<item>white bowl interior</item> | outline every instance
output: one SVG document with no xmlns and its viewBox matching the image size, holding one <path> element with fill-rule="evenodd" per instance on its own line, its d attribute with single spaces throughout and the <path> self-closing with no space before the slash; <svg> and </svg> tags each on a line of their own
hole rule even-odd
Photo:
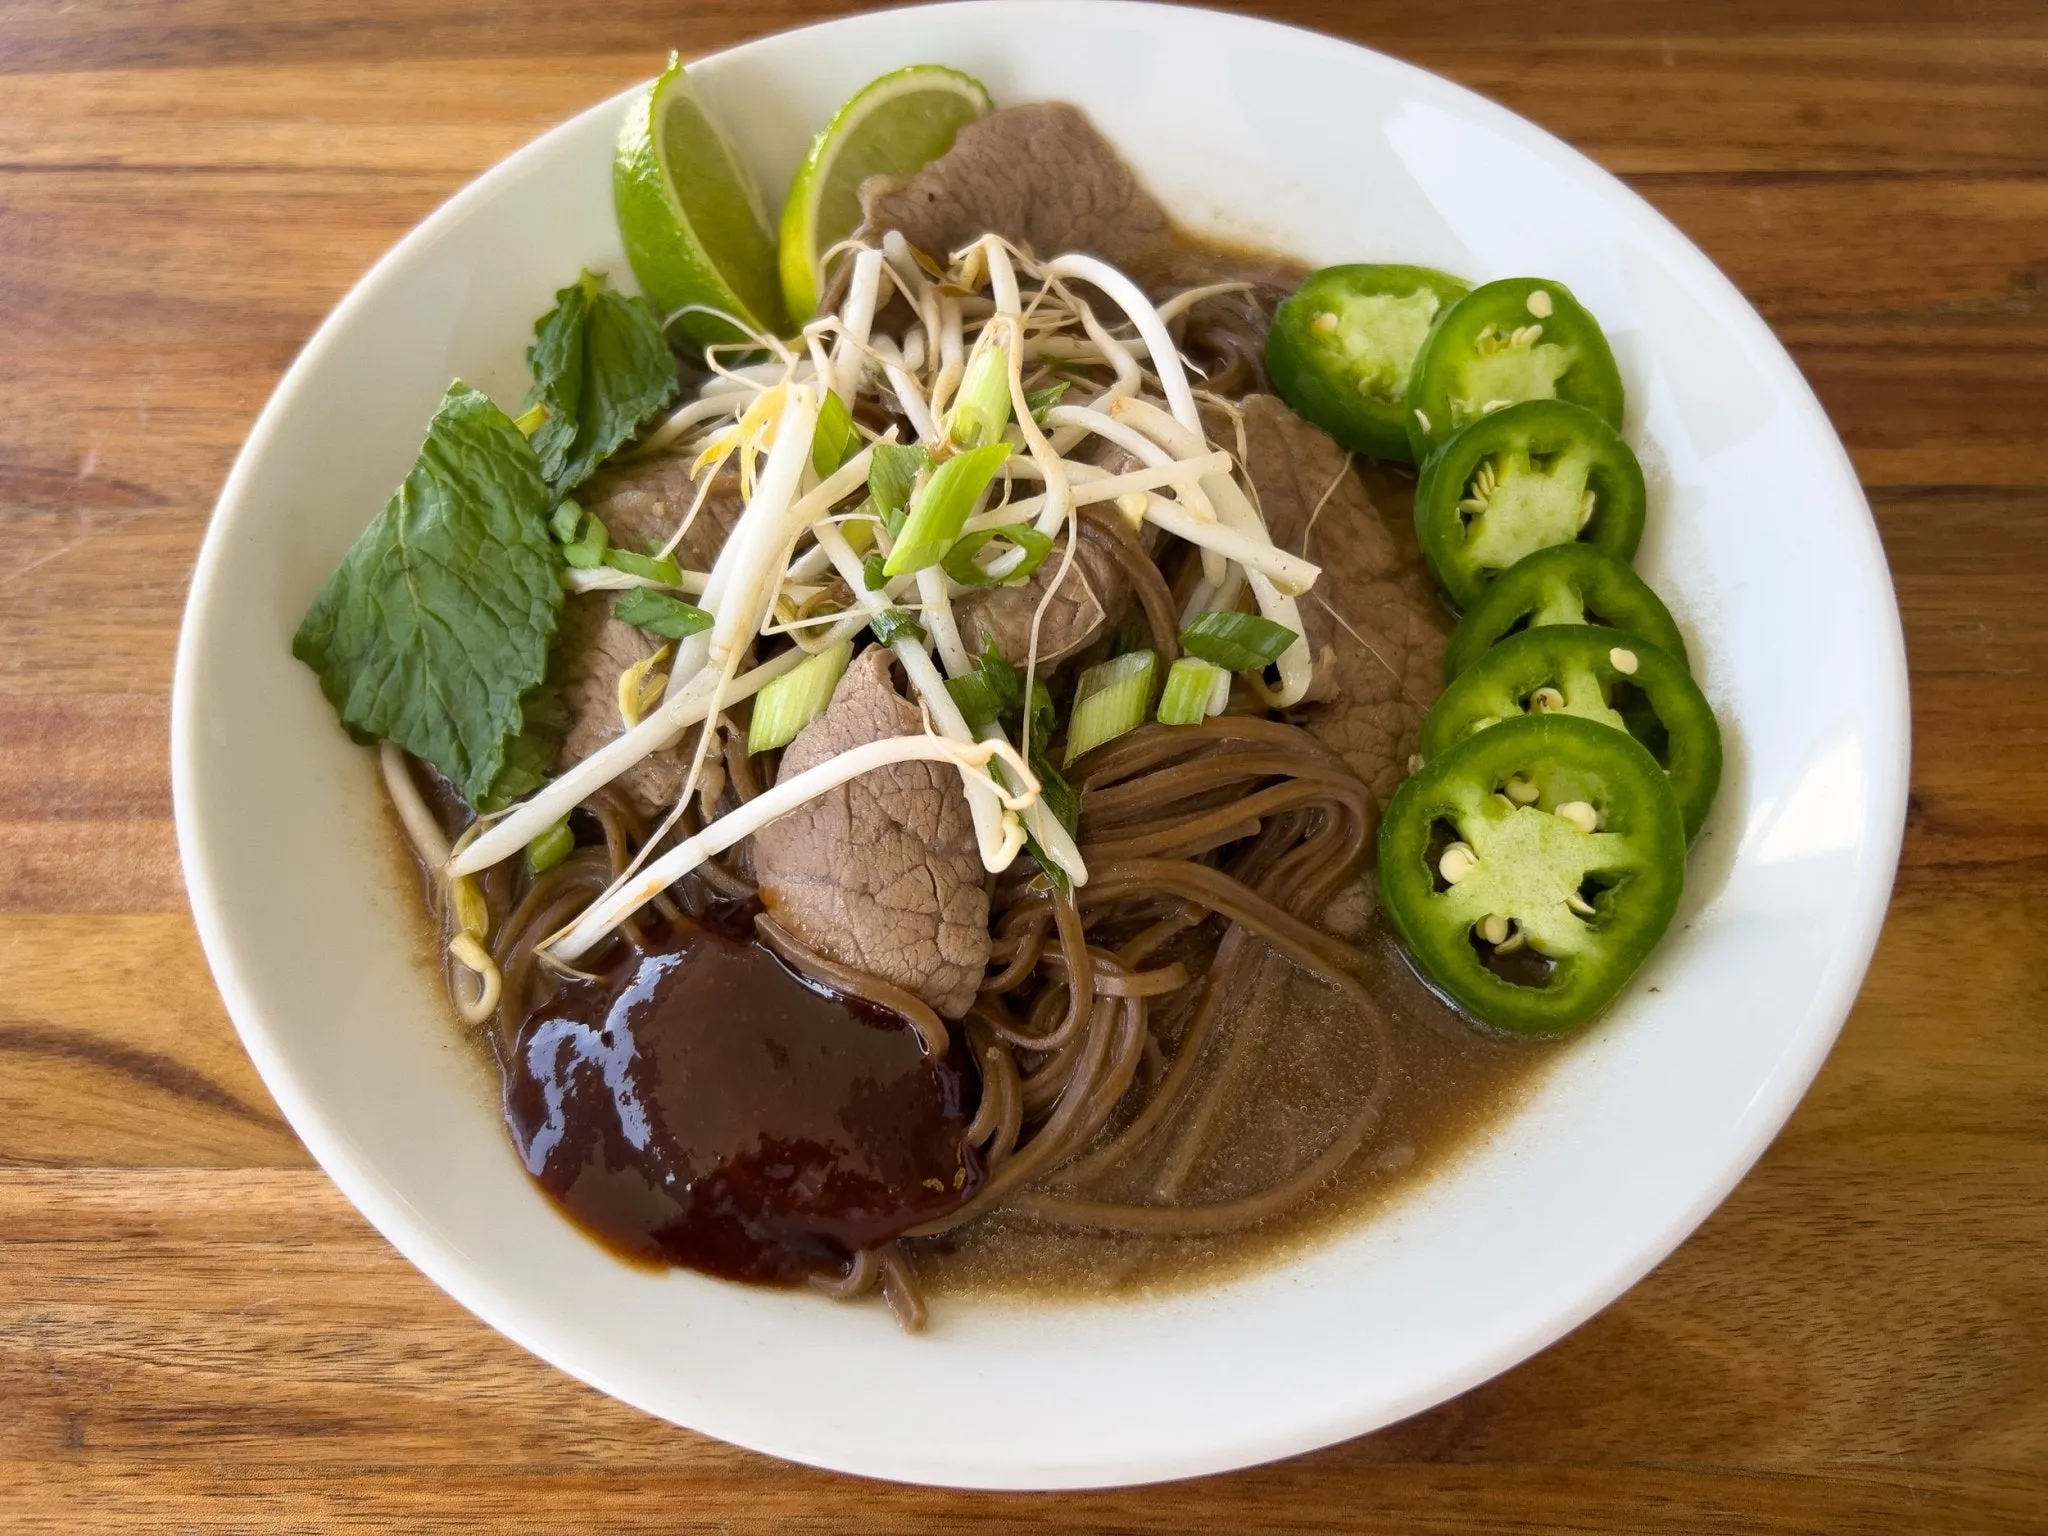
<svg viewBox="0 0 2048 1536">
<path fill-rule="evenodd" d="M 868 15 L 766 40 L 701 62 L 695 78 L 773 197 L 817 124 L 861 82 L 903 62 L 940 59 L 979 74 L 1001 103 L 1060 97 L 1081 103 L 1186 223 L 1321 260 L 1428 262 L 1478 279 L 1532 272 L 1565 280 L 1608 327 L 1631 392 L 1628 431 L 1652 471 L 1652 523 L 1639 566 L 1677 612 L 1729 739 L 1729 769 L 1672 936 L 1623 1003 L 1484 1144 L 1390 1213 L 1279 1266 L 1185 1295 L 1095 1304 L 948 1303 L 923 1338 L 903 1338 L 882 1311 L 621 1267 L 561 1220 L 520 1170 L 495 1112 L 495 1088 L 418 963 L 413 888 L 384 831 L 370 756 L 349 746 L 288 641 L 313 593 L 404 472 L 451 375 L 516 401 L 530 322 L 583 264 L 628 277 L 611 218 L 608 170 L 618 103 L 595 107 L 472 184 L 383 260 L 313 339 L 266 409 L 225 490 L 200 561 L 177 668 L 174 758 L 180 848 L 206 947 L 234 1020 L 278 1102 L 333 1178 L 406 1255 L 484 1320 L 597 1387 L 690 1428 L 806 1462 L 886 1477 L 990 1487 L 1085 1486 L 1209 1472 L 1318 1446 L 1418 1411 L 1522 1359 L 1601 1307 L 1675 1245 L 1729 1190 L 1797 1102 L 1851 1003 L 1883 916 L 1902 822 L 1907 742 L 1903 653 L 1885 562 L 1848 461 L 1791 362 L 1737 293 L 1684 238 L 1616 181 L 1532 126 L 1444 81 L 1361 49 L 1247 19 L 1139 5 L 1017 2 Z"/>
</svg>

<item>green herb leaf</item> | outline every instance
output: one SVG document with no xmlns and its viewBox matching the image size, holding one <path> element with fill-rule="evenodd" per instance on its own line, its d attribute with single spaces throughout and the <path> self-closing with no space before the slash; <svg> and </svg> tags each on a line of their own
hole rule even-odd
<svg viewBox="0 0 2048 1536">
<path fill-rule="evenodd" d="M 1293 630 L 1257 614 L 1211 610 L 1200 615 L 1179 635 L 1182 649 L 1193 656 L 1233 672 L 1262 668 L 1275 661 L 1299 638 Z"/>
<path fill-rule="evenodd" d="M 888 608 L 870 618 L 870 629 L 878 641 L 885 645 L 892 645 L 900 638 L 926 639 L 926 632 L 912 615 L 902 609 Z"/>
<path fill-rule="evenodd" d="M 966 534 L 955 542 L 942 561 L 942 569 L 959 585 L 973 587 L 1016 584 L 1027 580 L 1047 558 L 1053 547 L 1053 539 L 1027 524 L 1013 524 Z M 990 573 L 975 557 L 987 542 L 998 539 L 1024 551 L 1024 558 L 1014 569 L 999 577 Z"/>
<path fill-rule="evenodd" d="M 818 416 L 812 443 L 812 463 L 815 474 L 822 480 L 840 468 L 857 448 L 858 438 L 849 408 L 836 392 L 827 391 Z"/>
<path fill-rule="evenodd" d="M 679 586 L 681 582 L 681 569 L 674 557 L 657 557 L 614 548 L 604 552 L 603 562 L 615 569 L 666 586 Z"/>
<path fill-rule="evenodd" d="M 560 559 L 546 523 L 552 499 L 530 443 L 488 397 L 457 380 L 446 393 L 417 460 L 400 489 L 354 544 L 309 610 L 293 641 L 293 654 L 312 668 L 345 727 L 360 741 L 389 740 L 440 770 L 474 807 L 492 790 L 524 725 L 526 695 L 543 681 L 561 603 Z"/>
<path fill-rule="evenodd" d="M 709 629 L 715 620 L 704 610 L 665 593 L 646 588 L 632 588 L 621 593 L 615 603 L 614 614 L 620 621 L 673 640 L 680 640 Z"/>
<path fill-rule="evenodd" d="M 673 398 L 679 386 L 675 363 L 655 314 L 645 300 L 612 291 L 603 277 L 585 271 L 577 283 L 557 292 L 555 308 L 535 323 L 535 340 L 526 353 L 535 380 L 524 404 L 529 408 L 545 405 L 548 415 L 532 432 L 532 442 L 549 485 L 559 495 L 576 487 L 636 432 L 643 421 Z"/>
<path fill-rule="evenodd" d="M 535 694 L 529 694 L 522 708 L 523 730 L 507 742 L 503 764 L 487 792 L 476 802 L 475 809 L 488 814 L 499 812 L 540 788 L 551 777 L 567 722 L 546 731 L 533 729 L 536 713 Z"/>
<path fill-rule="evenodd" d="M 1027 406 L 1034 422 L 1042 426 L 1046 415 L 1060 400 L 1069 388 L 1071 381 L 1062 380 L 1055 383 L 1036 389 L 1026 391 L 1025 397 Z"/>
</svg>

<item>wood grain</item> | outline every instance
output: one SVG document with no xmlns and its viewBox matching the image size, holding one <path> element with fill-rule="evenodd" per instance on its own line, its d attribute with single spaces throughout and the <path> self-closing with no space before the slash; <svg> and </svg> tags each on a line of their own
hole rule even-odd
<svg viewBox="0 0 2048 1536">
<path fill-rule="evenodd" d="M 18 0 L 0 12 L 0 1527 L 21 1531 L 588 1528 L 654 1531 L 1347 1529 L 1413 1533 L 2043 1531 L 2048 1508 L 2048 516 L 2048 13 L 2037 0 L 1724 0 L 1681 7 L 1624 0 L 1294 1 L 1262 9 L 1391 50 L 1524 110 L 1626 177 L 1718 260 L 1789 343 L 1851 449 L 1892 561 L 1915 675 L 1914 801 L 1892 915 L 1862 999 L 1811 1095 L 1748 1180 L 1681 1250 L 1605 1313 L 1522 1368 L 1399 1427 L 1286 1464 L 1175 1487 L 1069 1497 L 997 1498 L 880 1487 L 786 1466 L 652 1423 L 549 1370 L 470 1319 L 395 1255 L 310 1164 L 241 1054 L 210 985 L 179 887 L 163 752 L 172 651 L 185 583 L 212 497 L 263 398 L 317 322 L 376 255 L 465 180 L 557 120 L 652 70 L 670 45 L 698 52 L 840 9 L 793 0 L 487 6 L 473 1 Z"/>
</svg>

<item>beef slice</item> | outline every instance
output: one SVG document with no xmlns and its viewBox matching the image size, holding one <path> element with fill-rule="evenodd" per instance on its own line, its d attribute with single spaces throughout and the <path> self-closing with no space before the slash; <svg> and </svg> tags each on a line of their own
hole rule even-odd
<svg viewBox="0 0 2048 1536">
<path fill-rule="evenodd" d="M 1242 404 L 1248 472 L 1274 543 L 1321 565 L 1321 578 L 1298 602 L 1317 674 L 1305 712 L 1306 729 L 1345 758 L 1384 805 L 1406 774 L 1408 759 L 1417 749 L 1423 720 L 1441 689 L 1442 651 L 1451 625 L 1407 521 L 1383 516 L 1341 448 L 1275 397 L 1255 394 Z"/>
<path fill-rule="evenodd" d="M 867 773 L 812 799 L 762 828 L 751 840 L 754 869 L 764 905 L 804 942 L 831 957 L 914 993 L 950 1019 L 963 1015 L 983 979 L 989 951 L 988 900 L 973 825 L 956 768 L 922 761 L 896 764 Z M 898 693 L 890 675 L 891 653 L 877 645 L 859 653 L 843 676 L 825 713 L 807 724 L 784 752 L 778 783 L 860 744 L 922 731 L 920 712 Z"/>
<path fill-rule="evenodd" d="M 978 656 L 985 642 L 992 643 L 1005 658 L 1021 666 L 1028 653 L 1032 618 L 1049 588 L 1055 591 L 1040 624 L 1038 660 L 1043 667 L 1073 656 L 1104 636 L 1119 622 L 1131 596 L 1129 579 L 1113 555 L 1096 541 L 1084 537 L 1075 551 L 1070 570 L 1060 579 L 1065 549 L 1060 542 L 1029 579 L 1016 585 L 974 589 L 958 594 L 952 604 L 955 621 L 969 650 Z M 1138 460 L 1124 449 L 1103 439 L 1092 439 L 1081 458 L 1116 476 L 1140 467 Z"/>
<path fill-rule="evenodd" d="M 875 243 L 890 228 L 939 261 L 991 231 L 1044 259 L 1071 251 L 1094 255 L 1129 273 L 1156 301 L 1187 288 L 1230 282 L 1249 283 L 1251 289 L 1201 300 L 1180 321 L 1182 346 L 1217 392 L 1234 397 L 1264 384 L 1263 349 L 1274 305 L 1305 275 L 1300 264 L 1272 254 L 1193 238 L 1178 229 L 1119 153 L 1079 109 L 1067 103 L 1049 102 L 1001 109 L 962 130 L 950 151 L 909 177 L 873 177 L 861 188 L 865 218 L 855 237 Z"/>
<path fill-rule="evenodd" d="M 888 229 L 898 229 L 912 245 L 943 261 L 955 250 L 993 231 L 1041 258 L 1084 250 L 1122 268 L 1138 264 L 1172 244 L 1173 232 L 1165 211 L 1140 184 L 1128 164 L 1079 109 L 1066 103 L 1044 102 L 998 110 L 961 130 L 950 150 L 909 177 L 872 177 L 861 187 L 864 220 L 855 237 L 876 244 Z"/>
<path fill-rule="evenodd" d="M 561 769 L 579 762 L 625 732 L 616 701 L 619 673 L 655 654 L 666 641 L 615 617 L 616 592 L 600 591 L 568 596 L 558 624 L 554 661 L 569 722 L 557 761 Z M 691 505 L 697 488 L 688 477 L 690 461 L 686 455 L 670 454 L 623 462 L 600 472 L 580 490 L 577 500 L 604 523 L 615 545 L 639 552 L 667 540 Z M 680 562 L 693 569 L 707 569 L 742 510 L 735 475 L 721 475 L 678 549 Z M 684 748 L 670 748 L 645 757 L 616 781 L 646 817 L 664 812 L 679 795 L 689 762 Z"/>
</svg>

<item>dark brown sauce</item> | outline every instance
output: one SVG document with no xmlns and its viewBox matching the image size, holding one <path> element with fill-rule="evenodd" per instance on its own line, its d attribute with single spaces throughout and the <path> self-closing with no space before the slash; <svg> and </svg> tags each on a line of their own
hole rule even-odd
<svg viewBox="0 0 2048 1536">
<path fill-rule="evenodd" d="M 853 1253 L 951 1211 L 974 1192 L 984 1175 L 979 1156 L 962 1145 L 977 1086 L 969 1076 L 963 1047 L 933 1060 L 911 1024 L 889 1011 L 823 990 L 798 977 L 739 924 L 707 924 L 685 919 L 658 945 L 625 958 L 601 979 L 567 982 L 526 1020 L 502 1065 L 505 1119 L 528 1171 L 581 1227 L 623 1257 L 646 1263 L 680 1265 L 734 1279 L 786 1285 L 844 1269 Z"/>
</svg>

